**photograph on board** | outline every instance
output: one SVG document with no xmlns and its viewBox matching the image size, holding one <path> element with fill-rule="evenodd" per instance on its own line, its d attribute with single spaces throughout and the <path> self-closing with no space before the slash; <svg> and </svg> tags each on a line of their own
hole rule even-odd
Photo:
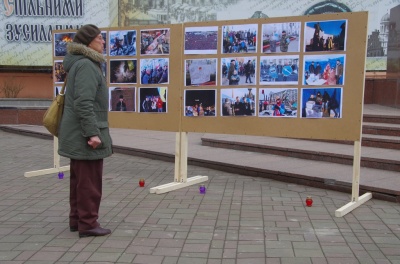
<svg viewBox="0 0 400 264">
<path fill-rule="evenodd" d="M 307 55 L 303 57 L 304 67 L 303 85 L 316 85 L 320 86 L 327 85 L 343 85 L 345 78 L 345 70 L 344 68 L 346 55 L 340 54 L 325 54 L 321 55 Z"/>
<path fill-rule="evenodd" d="M 106 60 L 105 62 L 101 63 L 100 66 L 102 73 L 105 79 L 107 79 L 107 65 L 108 67 L 107 62 Z"/>
<path fill-rule="evenodd" d="M 257 53 L 257 43 L 258 35 L 257 37 L 258 25 L 256 24 L 241 24 L 239 25 L 228 25 L 222 26 L 222 43 L 221 41 L 222 49 L 222 53 L 226 54 L 227 53 Z"/>
<path fill-rule="evenodd" d="M 215 86 L 217 77 L 217 58 L 206 58 L 204 59 L 193 59 L 185 60 L 185 72 L 184 79 L 185 86 Z"/>
<path fill-rule="evenodd" d="M 62 60 L 56 60 L 55 59 L 53 68 L 54 67 L 53 71 L 54 73 L 54 82 L 57 83 L 62 83 L 64 82 L 66 77 L 66 73 L 64 69 L 63 62 Z"/>
<path fill-rule="evenodd" d="M 136 104 L 135 106 L 136 98 L 135 93 L 137 88 L 133 87 L 110 87 L 109 90 L 109 99 L 110 97 L 109 111 L 124 112 L 135 112 L 136 110 Z"/>
<path fill-rule="evenodd" d="M 140 39 L 141 45 L 140 49 L 142 55 L 170 55 L 170 28 L 163 28 L 161 29 L 141 30 L 140 34 L 141 34 Z"/>
<path fill-rule="evenodd" d="M 107 54 L 107 42 L 108 44 L 107 37 L 107 32 L 105 31 L 101 31 L 101 34 L 104 41 L 103 47 L 103 51 L 102 54 L 105 55 Z"/>
<path fill-rule="evenodd" d="M 109 34 L 109 55 L 112 56 L 132 56 L 136 55 L 136 30 L 123 30 L 119 31 L 110 31 Z"/>
<path fill-rule="evenodd" d="M 137 83 L 137 60 L 131 60 L 128 59 L 124 60 L 110 60 L 110 83 L 113 84 L 133 84 Z"/>
<path fill-rule="evenodd" d="M 154 59 L 141 59 L 140 62 L 141 84 L 157 84 L 161 83 L 168 84 L 169 82 L 169 58 L 156 58 Z"/>
<path fill-rule="evenodd" d="M 141 113 L 166 113 L 167 111 L 167 87 L 152 87 L 150 88 L 139 88 L 139 108 Z"/>
<path fill-rule="evenodd" d="M 259 108 L 258 117 L 286 117 L 297 118 L 298 93 L 298 88 L 260 88 L 258 96 L 259 100 Z"/>
<path fill-rule="evenodd" d="M 284 23 L 271 23 L 262 25 L 262 52 L 265 53 L 293 52 L 300 52 L 300 44 L 301 22 L 286 22 Z"/>
<path fill-rule="evenodd" d="M 342 118 L 342 88 L 338 88 L 303 88 L 301 91 L 301 105 L 302 109 L 301 116 L 303 118 Z"/>
<path fill-rule="evenodd" d="M 220 89 L 221 95 L 221 116 L 256 116 L 256 88 L 230 88 L 228 89 Z"/>
<path fill-rule="evenodd" d="M 54 56 L 57 57 L 62 57 L 66 55 L 67 51 L 67 44 L 73 41 L 73 39 L 76 33 L 72 32 L 66 32 L 64 33 L 55 33 L 54 36 Z"/>
<path fill-rule="evenodd" d="M 297 85 L 299 80 L 298 78 L 299 60 L 299 55 L 287 55 L 283 56 L 260 56 L 260 85 L 278 85 L 282 84 Z"/>
<path fill-rule="evenodd" d="M 53 97 L 55 97 L 61 92 L 62 86 L 54 86 L 53 89 L 54 87 L 53 92 Z M 64 92 L 65 94 L 66 89 L 65 87 Z"/>
<path fill-rule="evenodd" d="M 184 90 L 184 110 L 185 108 L 184 116 L 195 117 L 216 117 L 216 90 L 203 89 L 199 90 Z"/>
<path fill-rule="evenodd" d="M 210 26 L 206 27 L 186 27 L 185 29 L 184 50 L 184 54 L 217 54 L 218 42 L 218 26 Z"/>
<path fill-rule="evenodd" d="M 346 51 L 347 22 L 347 20 L 331 20 L 329 21 L 321 21 L 307 22 L 305 23 L 304 38 L 304 48 L 306 52 L 335 51 Z"/>
<path fill-rule="evenodd" d="M 257 78 L 256 71 L 257 59 L 254 55 L 250 57 L 237 57 L 221 58 L 221 70 L 222 74 L 221 79 L 221 85 L 256 85 Z"/>
</svg>

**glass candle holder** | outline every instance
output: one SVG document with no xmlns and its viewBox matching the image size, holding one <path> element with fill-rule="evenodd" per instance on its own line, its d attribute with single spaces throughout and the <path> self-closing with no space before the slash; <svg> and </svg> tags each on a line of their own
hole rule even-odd
<svg viewBox="0 0 400 264">
<path fill-rule="evenodd" d="M 205 194 L 206 193 L 206 189 L 205 184 L 204 186 L 203 184 L 199 186 L 199 190 L 200 194 Z"/>
<path fill-rule="evenodd" d="M 139 181 L 139 185 L 140 187 L 144 187 L 145 185 L 145 181 L 142 177 Z"/>
<path fill-rule="evenodd" d="M 306 199 L 306 206 L 311 207 L 313 203 L 312 197 L 310 196 L 309 195 Z"/>
<path fill-rule="evenodd" d="M 58 174 L 58 178 L 61 179 L 63 179 L 64 175 L 64 173 L 63 172 L 59 172 Z"/>
</svg>

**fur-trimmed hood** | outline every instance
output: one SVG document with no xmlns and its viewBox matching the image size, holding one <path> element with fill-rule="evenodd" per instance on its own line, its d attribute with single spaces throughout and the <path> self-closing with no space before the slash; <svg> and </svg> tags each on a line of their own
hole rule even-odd
<svg viewBox="0 0 400 264">
<path fill-rule="evenodd" d="M 82 44 L 73 42 L 71 42 L 67 44 L 67 54 L 64 59 L 63 66 L 64 64 L 64 70 L 68 72 L 72 66 L 76 61 L 81 59 L 83 58 L 87 58 L 98 64 L 105 62 L 105 58 L 104 58 L 103 54 L 99 53 L 96 51 Z"/>
</svg>

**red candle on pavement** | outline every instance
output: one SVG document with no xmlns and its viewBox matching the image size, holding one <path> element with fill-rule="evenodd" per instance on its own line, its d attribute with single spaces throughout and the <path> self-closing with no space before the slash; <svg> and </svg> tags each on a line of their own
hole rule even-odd
<svg viewBox="0 0 400 264">
<path fill-rule="evenodd" d="M 311 207 L 313 203 L 312 197 L 310 196 L 309 195 L 306 199 L 306 205 L 309 207 Z"/>
<path fill-rule="evenodd" d="M 140 187 L 144 187 L 145 183 L 145 181 L 142 177 L 139 181 L 139 185 Z"/>
</svg>

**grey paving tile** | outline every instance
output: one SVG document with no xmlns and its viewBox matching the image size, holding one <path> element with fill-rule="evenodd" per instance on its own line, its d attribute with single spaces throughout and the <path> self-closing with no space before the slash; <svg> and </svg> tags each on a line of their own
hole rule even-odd
<svg viewBox="0 0 400 264">
<path fill-rule="evenodd" d="M 152 253 L 152 255 L 169 256 L 174 256 L 178 257 L 180 254 L 182 250 L 182 248 L 180 247 L 156 247 Z"/>
<path fill-rule="evenodd" d="M 179 257 L 170 257 L 166 256 L 168 257 L 164 257 L 162 264 L 177 264 L 178 262 Z"/>
<path fill-rule="evenodd" d="M 196 258 L 184 257 L 180 257 L 178 260 L 178 264 L 207 264 L 207 259 L 205 258 Z"/>
<path fill-rule="evenodd" d="M 0 254 L 0 259 L 2 262 L 5 261 L 10 261 L 14 259 L 21 254 L 21 251 L 17 251 L 13 250 L 15 251 L 11 251 L 5 252 L 7 251 L 1 251 Z"/>
<path fill-rule="evenodd" d="M 136 255 L 132 263 L 143 264 L 162 264 L 163 258 L 164 258 L 163 256 L 159 256 L 143 255 Z"/>
<path fill-rule="evenodd" d="M 123 253 L 121 255 L 116 262 L 117 263 L 132 263 L 134 258 L 135 258 L 136 255 L 135 254 Z"/>
<path fill-rule="evenodd" d="M 281 258 L 281 264 L 314 264 L 314 263 L 311 258 L 305 257 L 296 256 L 295 258 Z"/>
</svg>

